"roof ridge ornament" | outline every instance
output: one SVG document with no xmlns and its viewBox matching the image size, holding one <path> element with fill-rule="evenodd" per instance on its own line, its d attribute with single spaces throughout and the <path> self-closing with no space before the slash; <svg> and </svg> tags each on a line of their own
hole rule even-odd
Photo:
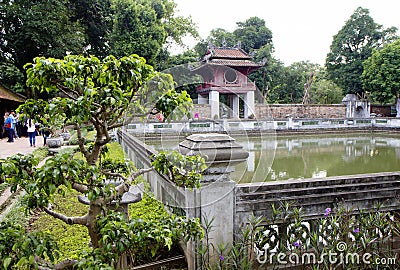
<svg viewBox="0 0 400 270">
<path fill-rule="evenodd" d="M 209 39 L 208 42 L 207 49 L 214 49 L 216 47 Z"/>
<path fill-rule="evenodd" d="M 240 39 L 234 47 L 235 48 L 241 49 L 241 42 Z"/>
<path fill-rule="evenodd" d="M 225 37 L 222 39 L 222 48 L 226 49 L 225 48 L 227 47 L 227 43 Z"/>
</svg>

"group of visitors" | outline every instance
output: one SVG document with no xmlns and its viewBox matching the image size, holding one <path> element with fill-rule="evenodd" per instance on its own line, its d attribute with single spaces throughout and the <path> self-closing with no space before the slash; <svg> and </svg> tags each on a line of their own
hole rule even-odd
<svg viewBox="0 0 400 270">
<path fill-rule="evenodd" d="M 13 111 L 10 112 L 6 112 L 4 116 L 4 129 L 3 134 L 7 134 L 6 135 L 8 139 L 7 142 L 11 143 L 14 142 L 14 139 L 18 139 L 22 132 L 21 133 L 22 126 L 24 126 L 26 129 L 27 134 L 29 138 L 29 142 L 31 147 L 36 147 L 36 135 L 38 135 L 38 127 L 31 118 L 27 118 L 23 125 L 21 122 L 18 115 Z"/>
<path fill-rule="evenodd" d="M 18 138 L 18 134 L 16 134 L 16 128 L 17 116 L 14 110 L 10 112 L 6 112 L 4 116 L 4 132 L 8 138 L 8 141 L 6 142 L 14 142 L 14 138 Z"/>
</svg>

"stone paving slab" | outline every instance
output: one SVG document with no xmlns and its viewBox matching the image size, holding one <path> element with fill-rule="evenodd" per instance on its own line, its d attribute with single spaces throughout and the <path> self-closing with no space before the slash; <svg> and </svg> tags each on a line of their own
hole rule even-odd
<svg viewBox="0 0 400 270">
<path fill-rule="evenodd" d="M 13 143 L 9 143 L 7 142 L 7 138 L 4 138 L 0 140 L 0 158 L 5 158 L 19 153 L 22 154 L 29 154 L 33 152 L 37 147 L 39 147 L 43 146 L 43 137 L 41 136 L 36 136 L 36 148 L 34 147 L 30 147 L 29 140 L 27 137 L 23 137 L 16 139 L 15 139 Z"/>
</svg>

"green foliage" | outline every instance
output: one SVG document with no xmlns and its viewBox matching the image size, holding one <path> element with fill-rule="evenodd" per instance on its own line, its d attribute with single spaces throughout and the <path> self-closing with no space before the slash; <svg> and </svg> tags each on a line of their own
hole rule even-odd
<svg viewBox="0 0 400 270">
<path fill-rule="evenodd" d="M 310 93 L 311 103 L 314 104 L 340 104 L 343 98 L 343 93 L 342 89 L 333 82 L 329 80 L 325 79 L 319 79 L 321 80 L 316 80 L 314 84 L 311 86 Z"/>
<path fill-rule="evenodd" d="M 344 89 L 344 94 L 355 93 L 363 93 L 365 90 L 362 85 L 361 76 L 363 72 L 363 62 L 370 57 L 374 48 L 378 48 L 394 39 L 397 29 L 393 27 L 388 29 L 383 29 L 381 25 L 377 24 L 369 14 L 369 10 L 359 7 L 355 11 L 339 32 L 333 37 L 333 41 L 326 59 L 326 66 L 331 80 Z"/>
<path fill-rule="evenodd" d="M 78 22 L 71 19 L 73 15 L 68 6 L 69 1 L 63 0 L 41 1 L 26 1 L 28 0 L 14 1 L 6 0 L 0 2 L 0 23 L 4 31 L 0 37 L 0 57 L 2 62 L 7 59 L 11 66 L 15 66 L 23 74 L 23 66 L 37 56 L 42 55 L 57 57 L 63 56 L 66 52 L 81 53 L 82 49 L 85 45 L 85 39 L 84 30 Z M 17 79 L 14 83 L 10 81 L 9 86 L 13 86 L 23 82 Z"/>
<path fill-rule="evenodd" d="M 319 74 L 322 68 L 319 65 L 308 62 L 296 62 L 288 67 L 281 67 L 277 64 L 274 68 L 275 71 L 278 76 L 270 80 L 275 82 L 268 86 L 268 93 L 265 94 L 269 102 L 284 103 L 301 103 L 304 95 L 304 85 L 307 81 L 309 79 L 310 73 Z"/>
<path fill-rule="evenodd" d="M 400 39 L 393 43 L 385 45 L 382 49 L 374 51 L 371 57 L 364 62 L 364 70 L 362 76 L 363 85 L 367 91 L 371 93 L 371 97 L 381 103 L 389 103 L 393 102 L 393 99 L 399 96 L 400 92 Z"/>
<path fill-rule="evenodd" d="M 153 197 L 148 193 L 144 193 L 141 201 L 134 204 L 129 204 L 129 215 L 130 219 L 139 219 L 143 220 L 147 222 L 156 222 L 160 220 L 166 219 L 170 216 L 165 209 L 164 204 L 159 201 Z"/>
<path fill-rule="evenodd" d="M 89 121 L 90 116 L 98 113 L 109 116 L 109 121 L 116 121 L 114 118 L 126 109 L 132 98 L 135 91 L 146 81 L 153 75 L 153 69 L 149 66 L 145 64 L 145 60 L 136 55 L 133 55 L 119 59 L 112 56 L 107 57 L 102 61 L 95 57 L 87 57 L 70 55 L 62 59 L 47 58 L 41 57 L 35 58 L 34 63 L 27 66 L 27 85 L 35 88 L 41 91 L 52 92 L 61 92 L 68 93 L 67 98 L 54 98 L 49 105 L 49 116 L 51 121 L 57 117 L 65 115 L 66 124 L 72 124 L 85 122 Z"/>
<path fill-rule="evenodd" d="M 22 71 L 20 70 L 12 63 L 10 63 L 4 62 L 0 64 L 0 79 L 2 86 L 7 87 L 5 88 L 11 89 L 15 92 L 23 94 L 25 94 L 25 90 L 24 88 L 25 84 L 24 79 L 24 75 Z"/>
<path fill-rule="evenodd" d="M 272 45 L 272 34 L 271 30 L 267 28 L 265 24 L 265 20 L 257 17 L 252 17 L 243 22 L 237 22 L 237 28 L 233 33 L 237 41 L 241 40 L 241 45 L 244 50 L 248 52 L 259 49 L 266 45 Z"/>
<path fill-rule="evenodd" d="M 120 57 L 127 54 L 139 53 L 145 57 L 147 61 L 154 64 L 163 46 L 172 40 L 182 45 L 182 37 L 187 35 L 198 36 L 192 19 L 175 15 L 176 4 L 170 0 L 133 1 L 127 0 L 116 1 L 102 0 L 73 0 L 30 1 L 24 0 L 16 1 L 6 0 L 0 2 L 0 23 L 4 31 L 0 37 L 1 81 L 7 86 L 17 91 L 25 90 L 23 66 L 39 56 L 60 58 L 69 53 L 74 54 L 86 53 L 102 58 L 110 54 Z M 27 95 L 31 97 L 36 95 L 28 91 Z M 48 96 L 44 94 L 40 96 Z"/>
<path fill-rule="evenodd" d="M 176 151 L 167 152 L 161 151 L 154 157 L 152 164 L 157 171 L 169 177 L 171 181 L 175 183 L 178 187 L 196 188 L 200 188 L 200 181 L 202 178 L 201 172 L 206 169 L 205 160 L 200 156 L 187 156 L 183 155 Z"/>
<path fill-rule="evenodd" d="M 15 225 L 20 225 L 24 227 L 25 228 L 29 225 L 29 221 L 31 217 L 28 212 L 22 200 L 22 197 L 18 196 L 20 197 L 17 197 L 14 205 L 7 214 L 2 221 L 11 223 Z"/>
<path fill-rule="evenodd" d="M 193 106 L 192 100 L 185 90 L 180 93 L 178 93 L 173 90 L 169 90 L 158 100 L 155 106 L 162 113 L 164 117 L 168 122 L 174 120 L 181 120 L 185 116 L 189 118 L 191 117 L 190 113 Z"/>
<path fill-rule="evenodd" d="M 161 247 L 165 246 L 170 249 L 172 244 L 183 237 L 185 241 L 194 240 L 203 237 L 202 231 L 199 223 L 197 219 L 186 219 L 175 217 L 159 220 L 156 222 L 149 222 L 139 219 L 133 219 L 126 223 L 122 214 L 114 212 L 110 212 L 105 216 L 98 219 L 98 226 L 102 235 L 101 244 L 103 247 L 100 251 L 105 261 L 109 261 L 117 260 L 120 255 L 125 252 L 130 252 L 130 261 L 136 262 L 138 258 L 136 256 L 144 251 L 150 251 L 151 258 L 155 256 Z"/>
<path fill-rule="evenodd" d="M 4 269 L 15 269 L 14 266 L 18 269 L 29 269 L 35 265 L 35 257 L 38 257 L 42 259 L 48 259 L 52 262 L 54 262 L 58 256 L 56 244 L 50 236 L 44 233 L 36 232 L 25 234 L 24 228 L 20 225 L 7 222 L 0 222 L 0 249 L 1 267 Z"/>
<path fill-rule="evenodd" d="M 224 41 L 227 47 L 234 47 L 240 40 L 241 44 L 241 47 L 244 51 L 249 52 L 256 51 L 261 48 L 265 46 L 272 46 L 272 34 L 271 30 L 267 28 L 263 19 L 256 17 L 252 17 L 242 22 L 237 22 L 237 27 L 232 33 L 220 28 L 212 29 L 209 36 L 206 40 L 210 42 L 216 46 L 222 46 L 222 42 Z M 203 55 L 206 51 L 207 45 L 208 45 L 206 41 L 201 41 L 196 45 L 195 50 L 199 55 Z"/>
<path fill-rule="evenodd" d="M 78 225 L 69 225 L 42 212 L 35 215 L 33 217 L 34 222 L 31 224 L 30 229 L 36 231 L 46 232 L 54 238 L 58 246 L 59 258 L 55 261 L 56 263 L 67 259 L 80 259 L 83 253 L 91 251 L 89 246 L 90 238 L 86 227 Z M 88 207 L 77 200 L 79 193 L 74 191 L 66 192 L 65 196 L 58 194 L 54 197 L 54 201 L 55 209 L 61 213 L 70 216 L 79 216 L 85 214 L 87 211 Z"/>
<path fill-rule="evenodd" d="M 139 52 L 150 64 L 155 64 L 158 55 L 166 42 L 168 37 L 179 44 L 183 44 L 181 38 L 187 34 L 194 35 L 198 35 L 190 18 L 186 18 L 179 16 L 174 16 L 174 10 L 176 5 L 173 1 L 165 0 L 155 0 L 149 1 L 145 0 L 135 1 L 118 0 L 113 2 L 112 6 L 113 14 L 113 26 L 108 37 L 110 49 L 110 54 L 120 56 Z"/>
</svg>

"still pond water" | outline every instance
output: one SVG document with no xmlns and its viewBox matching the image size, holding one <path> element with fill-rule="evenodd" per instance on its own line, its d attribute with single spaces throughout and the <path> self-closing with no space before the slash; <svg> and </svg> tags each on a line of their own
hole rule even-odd
<svg viewBox="0 0 400 270">
<path fill-rule="evenodd" d="M 262 141 L 242 140 L 238 137 L 237 141 L 250 153 L 247 162 L 237 165 L 232 176 L 234 180 L 241 183 L 286 180 L 291 179 L 314 178 L 371 173 L 400 171 L 400 135 L 380 133 L 358 133 L 356 134 L 333 134 L 306 136 L 291 136 L 267 138 Z"/>
<path fill-rule="evenodd" d="M 249 152 L 249 157 L 246 161 L 235 166 L 235 172 L 231 173 L 231 178 L 239 183 L 274 181 L 293 179 L 316 178 L 371 173 L 400 171 L 400 134 L 393 134 L 378 132 L 372 133 L 359 133 L 304 135 L 278 136 L 268 136 L 261 138 L 236 138 L 237 142 L 243 146 L 245 150 Z M 147 141 L 146 143 L 154 146 L 157 150 L 174 148 L 179 142 L 171 142 L 163 141 L 162 146 L 156 143 Z"/>
</svg>

